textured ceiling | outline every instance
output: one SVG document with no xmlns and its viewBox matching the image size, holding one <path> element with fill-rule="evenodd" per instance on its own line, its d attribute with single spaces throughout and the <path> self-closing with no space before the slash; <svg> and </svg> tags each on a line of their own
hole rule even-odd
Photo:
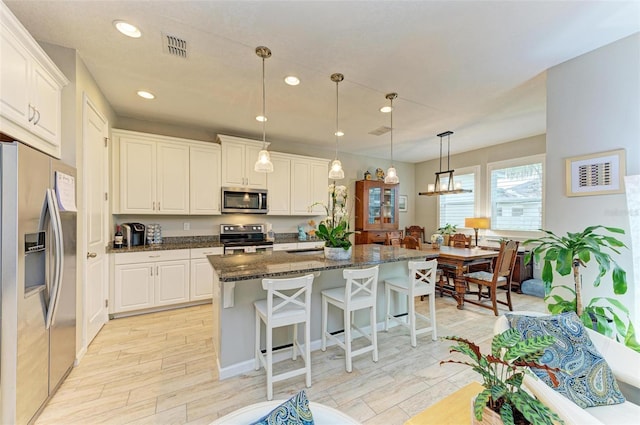
<svg viewBox="0 0 640 425">
<path fill-rule="evenodd" d="M 399 98 L 394 103 L 394 159 L 414 163 L 439 156 L 437 133 L 452 129 L 451 148 L 454 153 L 544 133 L 546 108 L 545 69 L 629 35 L 640 31 L 640 2 L 587 1 L 370 1 L 362 2 L 314 1 L 4 1 L 37 40 L 76 49 L 118 116 L 192 127 L 206 131 L 261 139 L 261 124 L 254 120 L 261 110 L 261 59 L 254 54 L 255 46 L 267 45 L 274 54 L 266 63 L 267 140 L 311 145 L 324 150 L 335 149 L 335 86 L 329 75 L 340 71 L 346 78 L 340 85 L 340 127 L 346 134 L 340 141 L 340 151 L 388 159 L 390 135 L 373 136 L 367 133 L 389 123 L 389 115 L 378 112 L 388 92 L 398 92 Z M 161 33 L 175 35 L 188 42 L 188 59 L 181 59 L 163 53 Z M 112 22 L 118 18 L 138 25 L 144 36 L 132 40 L 115 31 Z M 295 88 L 283 84 L 283 76 L 295 73 L 303 82 Z M 142 88 L 157 94 L 155 101 L 145 101 L 134 94 Z"/>
</svg>

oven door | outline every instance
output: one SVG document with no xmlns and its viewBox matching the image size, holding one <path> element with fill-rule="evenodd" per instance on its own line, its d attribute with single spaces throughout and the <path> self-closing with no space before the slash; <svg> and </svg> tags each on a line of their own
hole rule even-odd
<svg viewBox="0 0 640 425">
<path fill-rule="evenodd" d="M 224 246 L 224 255 L 228 255 L 244 253 L 269 252 L 273 250 L 273 245 L 247 245 L 243 246 Z"/>
</svg>

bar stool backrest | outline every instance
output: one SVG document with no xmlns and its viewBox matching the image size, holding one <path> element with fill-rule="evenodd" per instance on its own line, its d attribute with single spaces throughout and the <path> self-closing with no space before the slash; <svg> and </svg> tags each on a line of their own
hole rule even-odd
<svg viewBox="0 0 640 425">
<path fill-rule="evenodd" d="M 437 269 L 437 260 L 410 261 L 408 262 L 409 274 L 412 280 L 411 287 L 413 293 L 416 288 L 422 288 L 427 287 L 429 291 L 424 294 L 435 293 Z"/>
<path fill-rule="evenodd" d="M 311 302 L 311 291 L 314 275 L 309 274 L 304 276 L 282 279 L 263 279 L 262 282 L 263 289 L 267 290 L 267 312 L 268 316 L 272 316 L 285 310 L 303 310 L 309 313 Z"/>
<path fill-rule="evenodd" d="M 377 265 L 373 267 L 364 269 L 345 269 L 343 272 L 343 276 L 346 281 L 345 294 L 345 303 L 349 304 L 355 301 L 366 303 L 368 304 L 368 301 L 375 303 L 378 283 L 378 275 L 379 269 Z"/>
</svg>

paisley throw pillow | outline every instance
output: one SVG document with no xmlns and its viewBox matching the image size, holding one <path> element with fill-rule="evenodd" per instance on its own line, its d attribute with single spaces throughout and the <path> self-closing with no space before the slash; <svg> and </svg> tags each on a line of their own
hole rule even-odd
<svg viewBox="0 0 640 425">
<path fill-rule="evenodd" d="M 524 339 L 535 336 L 551 335 L 555 337 L 555 343 L 546 349 L 538 362 L 551 367 L 556 367 L 560 369 L 556 376 L 560 382 L 558 386 L 554 387 L 545 371 L 533 368 L 532 371 L 545 383 L 578 405 L 582 408 L 623 403 L 625 399 L 620 391 L 612 371 L 602 356 L 595 347 L 581 321 L 574 311 L 556 315 L 536 317 L 507 314 L 511 327 L 518 329 Z"/>
<path fill-rule="evenodd" d="M 314 423 L 312 414 L 309 408 L 309 402 L 306 395 L 306 392 L 303 390 L 277 407 L 259 420 L 250 425 L 311 425 Z"/>
</svg>

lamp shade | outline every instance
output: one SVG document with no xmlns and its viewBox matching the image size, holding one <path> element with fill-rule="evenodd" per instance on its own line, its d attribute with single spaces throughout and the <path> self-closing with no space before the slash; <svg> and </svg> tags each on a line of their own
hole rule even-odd
<svg viewBox="0 0 640 425">
<path fill-rule="evenodd" d="M 473 217 L 471 218 L 465 218 L 465 227 L 469 228 L 478 229 L 489 229 L 490 227 L 490 218 L 486 217 Z"/>
</svg>

